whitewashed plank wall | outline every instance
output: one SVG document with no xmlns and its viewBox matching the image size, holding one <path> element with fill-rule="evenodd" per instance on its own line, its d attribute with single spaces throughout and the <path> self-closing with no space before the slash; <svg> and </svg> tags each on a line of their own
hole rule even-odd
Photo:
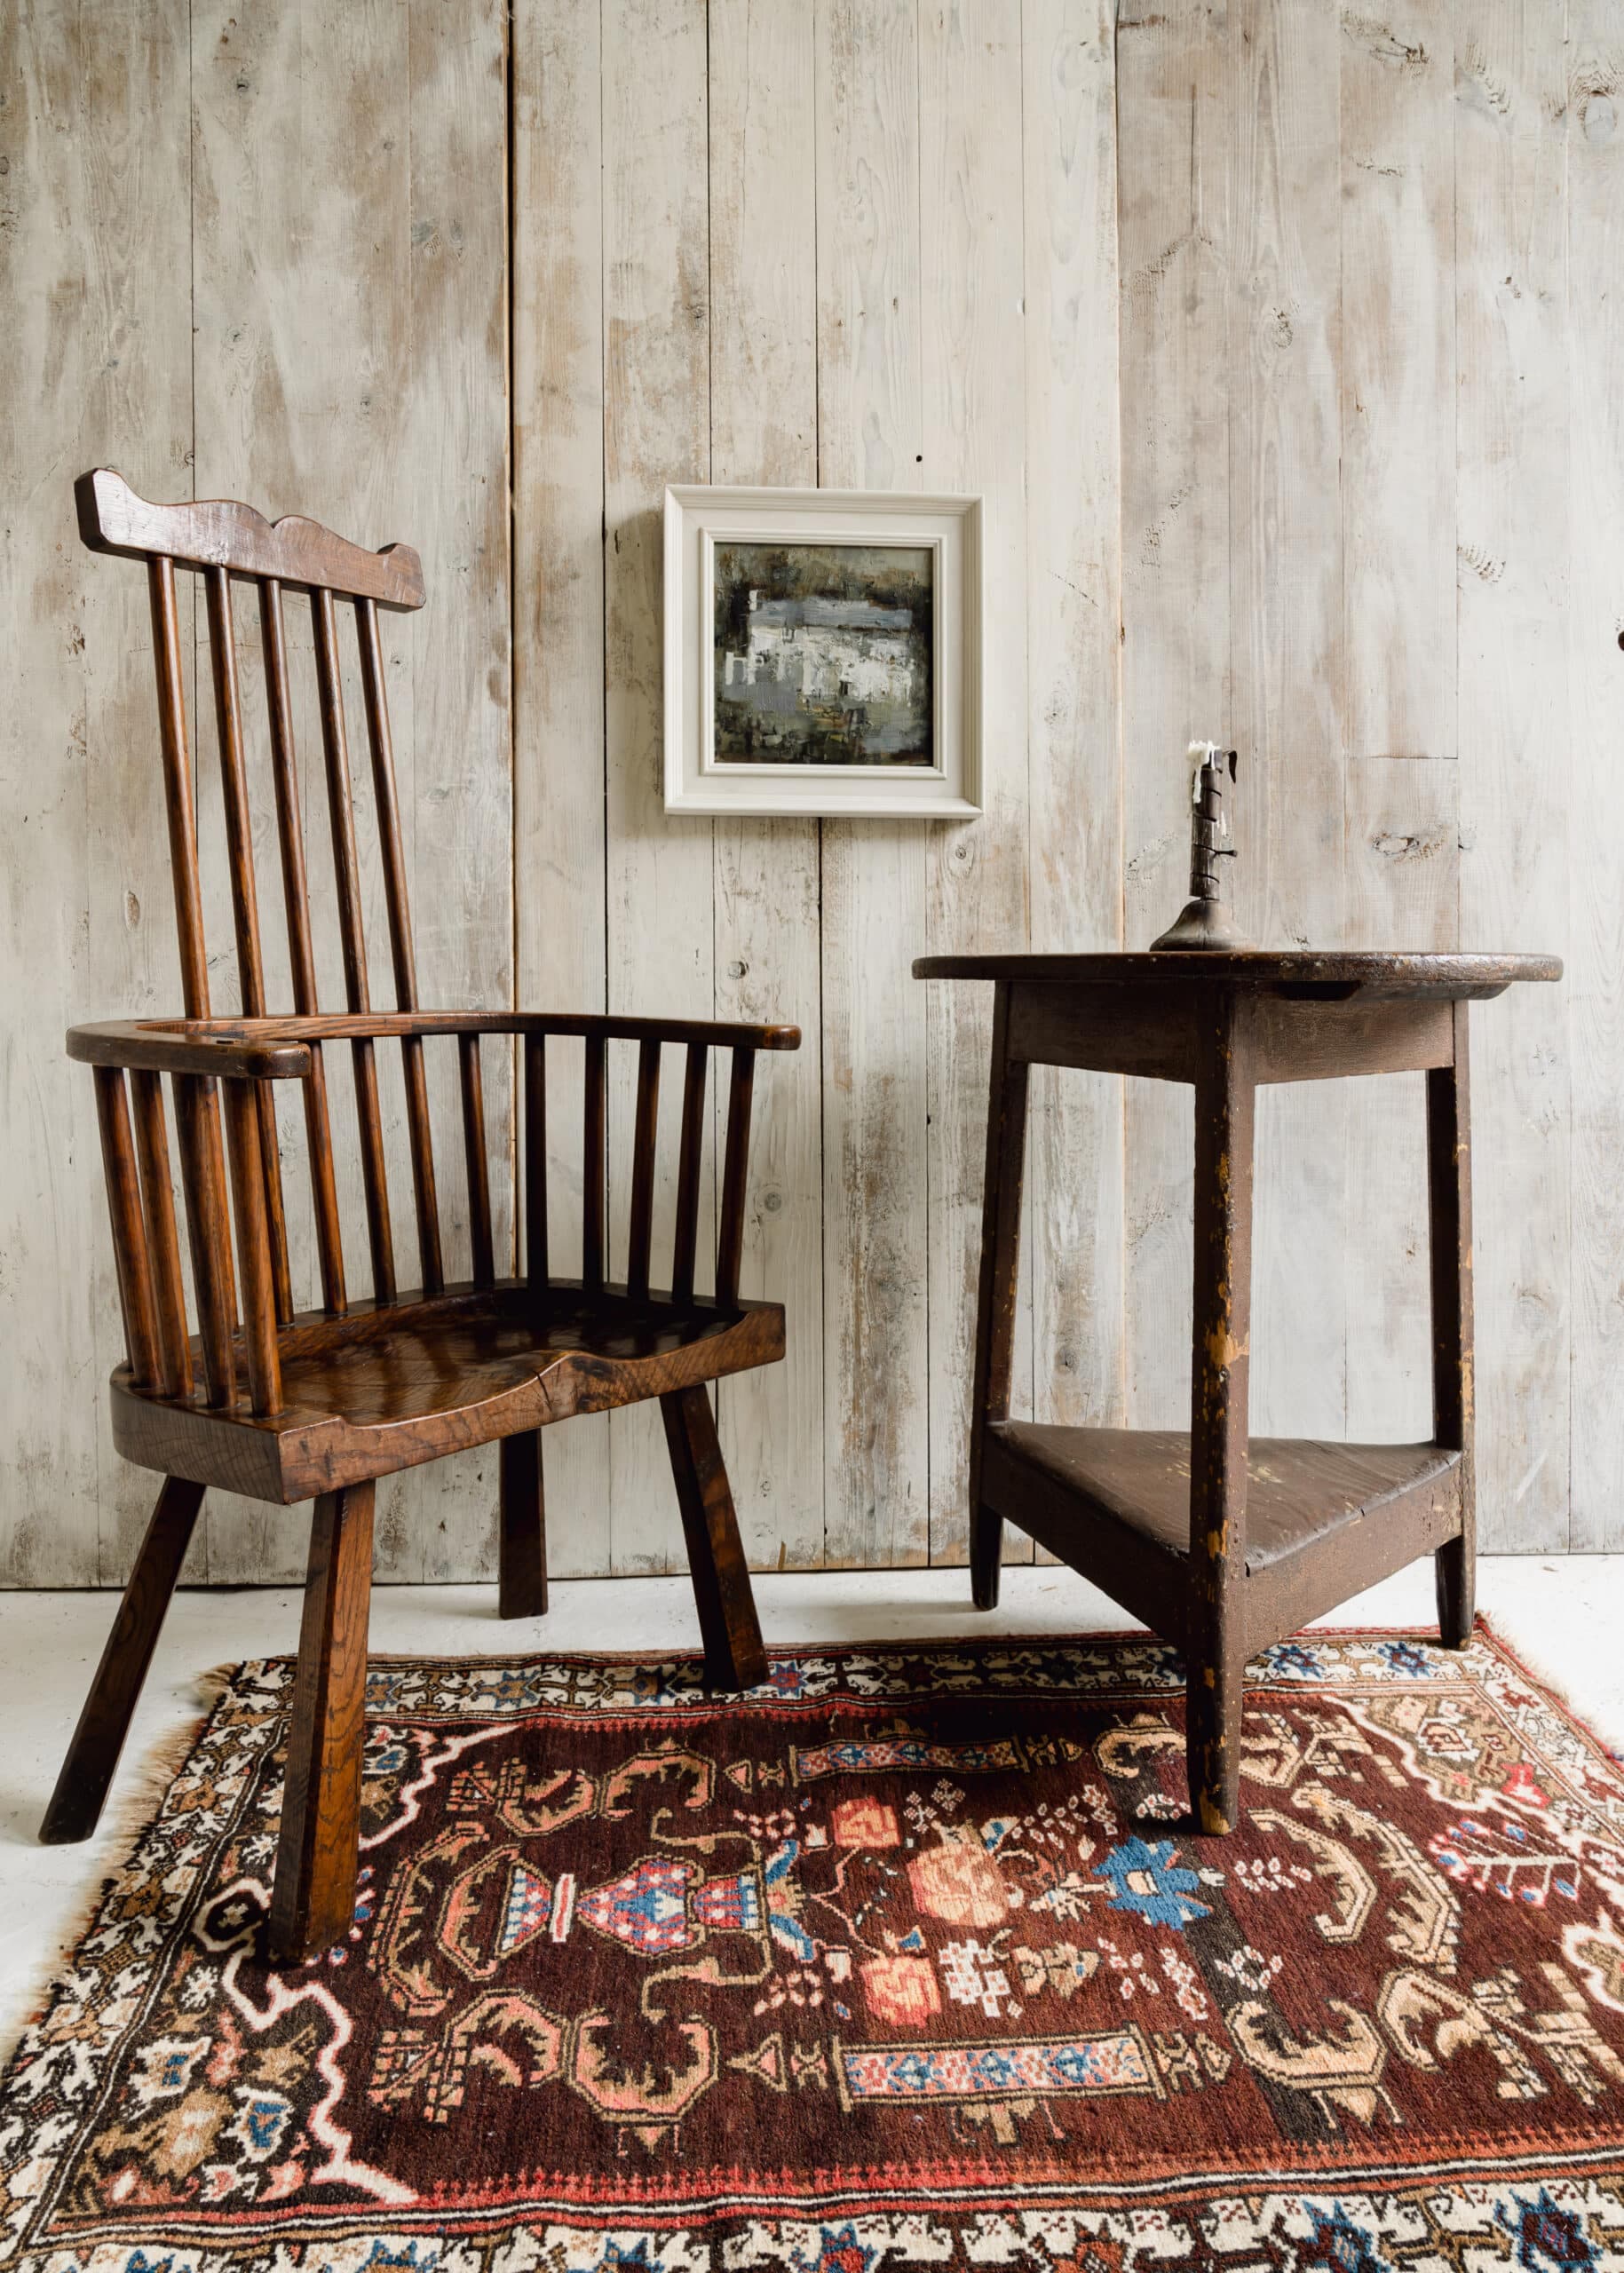
<svg viewBox="0 0 1624 2273">
<path fill-rule="evenodd" d="M 1240 908 L 1260 939 L 1551 946 L 1571 957 L 1565 993 L 1477 1014 L 1480 1467 L 1486 1542 L 1541 1551 L 1621 1545 L 1624 1311 L 1624 22 L 1613 0 L 543 0 L 224 5 L 34 0 L 0 20 L 0 635 L 9 682 L 0 734 L 7 1014 L 0 1038 L 0 1580 L 25 1586 L 118 1579 L 150 1487 L 111 1454 L 102 1406 L 115 1316 L 89 1096 L 59 1047 L 72 1017 L 168 1008 L 177 989 L 139 580 L 77 549 L 71 477 L 107 461 L 154 497 L 234 494 L 424 550 L 431 601 L 388 645 L 424 998 L 796 1018 L 804 1048 L 763 1068 L 746 1284 L 788 1304 L 788 1364 L 724 1388 L 721 1417 L 752 1560 L 764 1566 L 959 1561 L 987 1004 L 908 978 L 922 948 L 1144 945 L 1183 896 L 1185 738 L 1227 732 L 1242 748 Z M 658 804 L 660 491 L 679 479 L 980 490 L 988 501 L 991 797 L 982 823 L 929 835 L 893 824 L 666 822 Z M 1262 1116 L 1254 1417 L 1272 1429 L 1396 1435 L 1426 1425 L 1419 1084 L 1275 1092 Z M 1035 1084 L 1017 1389 L 1024 1408 L 1073 1420 L 1177 1421 L 1187 1392 L 1189 1104 L 1145 1086 L 1052 1075 Z M 637 1413 L 575 1422 L 547 1437 L 550 1538 L 560 1572 L 662 1570 L 681 1555 L 659 1432 Z M 489 1575 L 495 1464 L 477 1454 L 384 1487 L 379 1572 L 392 1579 Z M 220 1582 L 292 1575 L 305 1551 L 299 1518 L 234 1502 L 212 1509 L 192 1571 Z M 553 1129 L 573 1126 L 580 1070 L 565 1050 L 550 1073 Z"/>
</svg>

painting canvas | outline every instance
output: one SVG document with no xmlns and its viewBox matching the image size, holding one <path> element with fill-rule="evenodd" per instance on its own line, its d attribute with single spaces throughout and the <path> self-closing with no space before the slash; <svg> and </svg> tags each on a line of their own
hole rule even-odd
<svg viewBox="0 0 1624 2273">
<path fill-rule="evenodd" d="M 717 542 L 714 547 L 714 764 L 796 767 L 931 768 L 935 763 L 933 663 L 933 549 L 903 544 Z"/>
</svg>

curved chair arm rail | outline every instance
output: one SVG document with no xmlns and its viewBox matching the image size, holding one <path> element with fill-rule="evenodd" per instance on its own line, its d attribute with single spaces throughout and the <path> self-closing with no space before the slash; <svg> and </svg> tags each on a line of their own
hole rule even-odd
<svg viewBox="0 0 1624 2273">
<path fill-rule="evenodd" d="M 67 1038 L 69 1057 L 91 1064 L 272 1079 L 301 1077 L 309 1072 L 309 1044 L 332 1041 L 498 1034 L 523 1037 L 596 1037 L 748 1049 L 794 1050 L 801 1045 L 801 1029 L 792 1025 L 764 1025 L 607 1014 L 369 1010 L 350 1013 L 107 1022 L 73 1028 Z M 186 1053 L 194 1042 L 209 1054 L 207 1059 Z"/>
<path fill-rule="evenodd" d="M 238 1021 L 108 1021 L 70 1028 L 65 1040 L 69 1058 L 92 1066 L 199 1077 L 268 1081 L 307 1078 L 312 1067 L 312 1052 L 305 1043 L 291 1037 L 253 1034 Z"/>
</svg>

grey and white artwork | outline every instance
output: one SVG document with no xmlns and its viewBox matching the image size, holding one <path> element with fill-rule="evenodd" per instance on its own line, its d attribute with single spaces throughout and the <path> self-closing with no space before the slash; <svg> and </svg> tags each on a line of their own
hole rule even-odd
<svg viewBox="0 0 1624 2273">
<path fill-rule="evenodd" d="M 929 768 L 934 761 L 932 660 L 933 551 L 928 547 L 801 543 L 766 543 L 717 541 L 714 549 L 714 761 L 724 764 Z"/>
</svg>

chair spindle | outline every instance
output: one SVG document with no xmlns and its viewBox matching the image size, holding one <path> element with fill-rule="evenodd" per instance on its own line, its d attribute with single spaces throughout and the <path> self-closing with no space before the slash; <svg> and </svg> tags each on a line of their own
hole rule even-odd
<svg viewBox="0 0 1624 2273">
<path fill-rule="evenodd" d="M 582 1184 L 582 1279 L 585 1288 L 600 1288 L 604 1282 L 604 1243 L 606 1184 L 606 1042 L 601 1032 L 586 1037 L 583 1109 Z"/>
<path fill-rule="evenodd" d="M 256 880 L 230 582 L 226 568 L 216 566 L 203 571 L 230 878 L 242 1013 L 250 1018 L 266 1015 Z M 286 1227 L 273 1097 L 267 1085 L 258 1089 L 255 1103 L 260 1128 L 259 1146 L 278 1320 L 286 1324 L 293 1316 Z"/>
<path fill-rule="evenodd" d="M 397 1007 L 403 1011 L 418 1009 L 407 877 L 376 606 L 371 598 L 357 597 L 355 603 L 364 706 L 374 783 Z M 431 1124 L 422 1041 L 404 1035 L 401 1045 L 423 1290 L 436 1293 L 443 1287 L 443 1267 Z"/>
<path fill-rule="evenodd" d="M 738 1298 L 743 1234 L 755 1057 L 754 1049 L 736 1046 L 733 1052 L 717 1251 L 716 1294 L 718 1304 L 732 1305 Z"/>
<path fill-rule="evenodd" d="M 479 1035 L 466 1034 L 458 1037 L 459 1064 L 469 1201 L 473 1280 L 476 1286 L 487 1287 L 495 1282 L 495 1268 L 491 1205 Z"/>
<path fill-rule="evenodd" d="M 549 1275 L 546 1153 L 545 1048 L 542 1035 L 528 1035 L 524 1041 L 525 1093 L 524 1100 L 526 1275 L 532 1287 L 544 1286 Z"/>
<path fill-rule="evenodd" d="M 640 1042 L 633 1135 L 633 1168 L 629 1230 L 628 1291 L 633 1296 L 645 1297 L 649 1290 L 653 1208 L 657 1145 L 658 1103 L 661 1045 L 658 1040 L 646 1038 Z"/>
<path fill-rule="evenodd" d="M 252 1082 L 228 1080 L 225 1084 L 226 1127 L 240 1271 L 243 1289 L 244 1342 L 252 1408 L 256 1414 L 270 1414 L 281 1409 L 282 1398 L 274 1293 L 263 1164 L 259 1155 L 260 1121 Z"/>
<path fill-rule="evenodd" d="M 226 1229 L 229 1221 L 218 1096 L 213 1078 L 176 1075 L 172 1086 L 208 1405 L 228 1407 L 235 1401 L 236 1380 L 234 1345 L 236 1308 L 235 1287 Z"/>
<path fill-rule="evenodd" d="M 315 1015 L 319 1008 L 281 584 L 277 578 L 265 577 L 258 583 L 273 770 L 295 1010 L 300 1015 Z M 323 1305 L 329 1315 L 342 1315 L 346 1308 L 342 1234 L 337 1206 L 324 1068 L 319 1042 L 312 1048 L 312 1074 L 302 1087 Z"/>
<path fill-rule="evenodd" d="M 693 1297 L 708 1051 L 705 1044 L 693 1041 L 687 1047 L 682 1107 L 677 1191 L 673 1248 L 672 1292 L 674 1300 L 684 1303 Z"/>
<path fill-rule="evenodd" d="M 165 798 L 185 1011 L 187 1018 L 204 1018 L 210 1013 L 198 864 L 196 831 L 188 752 L 184 685 L 173 561 L 158 555 L 149 561 L 149 590 L 152 611 Z"/>
<path fill-rule="evenodd" d="M 95 1091 L 127 1352 L 137 1386 L 156 1387 L 161 1371 L 157 1321 L 135 1152 L 131 1136 L 124 1073 L 116 1068 L 95 1068 Z"/>
<path fill-rule="evenodd" d="M 313 626 L 347 1005 L 353 1013 L 370 1008 L 359 866 L 353 827 L 351 780 L 338 659 L 333 594 L 321 587 L 313 593 Z M 371 1041 L 360 1037 L 352 1044 L 375 1300 L 384 1304 L 394 1301 L 396 1282 L 376 1063 Z"/>
<path fill-rule="evenodd" d="M 153 1280 L 159 1359 L 155 1388 L 163 1396 L 189 1396 L 193 1387 L 191 1357 L 161 1077 L 154 1072 L 137 1070 L 131 1074 L 136 1138 Z"/>
</svg>

